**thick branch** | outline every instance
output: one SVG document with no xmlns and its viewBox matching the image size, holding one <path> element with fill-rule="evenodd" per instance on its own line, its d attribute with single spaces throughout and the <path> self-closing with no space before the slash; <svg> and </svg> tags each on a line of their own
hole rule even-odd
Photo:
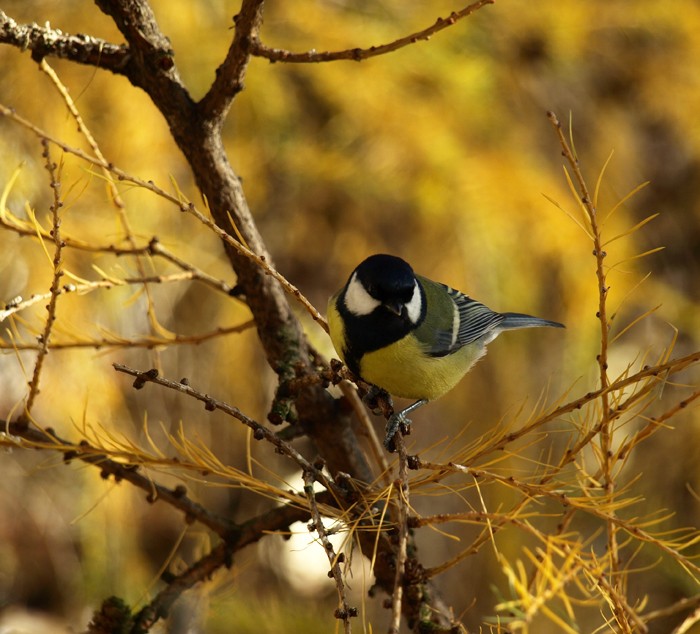
<svg viewBox="0 0 700 634">
<path fill-rule="evenodd" d="M 239 14 L 234 17 L 235 33 L 233 41 L 223 62 L 216 72 L 216 78 L 209 91 L 200 104 L 202 115 L 209 120 L 222 122 L 235 96 L 243 90 L 245 77 L 253 44 L 257 40 L 259 28 L 262 22 L 264 0 L 244 0 Z"/>
<path fill-rule="evenodd" d="M 149 631 L 157 620 L 166 616 L 172 606 L 182 593 L 199 583 L 208 580 L 214 572 L 223 567 L 230 567 L 233 553 L 273 532 L 287 530 L 292 523 L 308 520 L 309 511 L 292 505 L 284 505 L 273 509 L 256 517 L 241 525 L 228 541 L 222 541 L 208 554 L 196 562 L 182 573 L 169 579 L 165 588 L 159 592 L 153 600 L 139 612 L 135 619 L 136 623 L 132 630 L 134 634 Z"/>
<path fill-rule="evenodd" d="M 174 54 L 169 40 L 160 30 L 150 5 L 144 0 L 95 0 L 98 7 L 105 13 L 111 17 L 128 42 L 131 57 L 125 73 L 132 84 L 144 90 L 164 116 L 170 127 L 171 132 L 175 138 L 179 126 L 195 118 L 195 105 L 179 76 L 174 60 Z"/>
</svg>

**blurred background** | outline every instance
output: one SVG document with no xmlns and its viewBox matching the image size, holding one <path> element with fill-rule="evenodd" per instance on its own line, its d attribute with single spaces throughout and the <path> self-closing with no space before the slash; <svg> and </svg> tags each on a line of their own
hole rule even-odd
<svg viewBox="0 0 700 634">
<path fill-rule="evenodd" d="M 531 412 L 570 391 L 572 399 L 596 387 L 600 331 L 592 244 L 570 215 L 582 217 L 562 171 L 561 149 L 545 113 L 552 109 L 569 128 L 590 189 L 600 180 L 598 204 L 607 240 L 624 233 L 652 214 L 661 214 L 641 230 L 607 245 L 613 336 L 649 309 L 659 308 L 616 340 L 610 350 L 610 377 L 657 360 L 675 342 L 674 357 L 700 347 L 700 70 L 700 5 L 692 1 L 612 0 L 515 2 L 500 0 L 426 41 L 369 61 L 298 65 L 254 60 L 227 122 L 227 150 L 277 268 L 320 309 L 364 256 L 385 251 L 406 258 L 418 272 L 462 290 L 496 310 L 525 312 L 566 323 L 567 331 L 526 331 L 501 337 L 457 390 L 414 415 L 413 450 L 434 461 L 449 457 L 448 438 L 470 443 L 502 419 L 521 424 Z M 155 319 L 147 317 L 148 298 L 139 285 L 68 295 L 60 299 L 53 343 L 66 345 L 48 354 L 33 417 L 72 440 L 108 433 L 147 445 L 145 430 L 162 452 L 171 453 L 168 436 L 179 430 L 213 448 L 223 463 L 245 468 L 247 453 L 297 488 L 300 476 L 266 447 L 249 447 L 245 429 L 164 389 L 135 390 L 110 365 L 116 361 L 141 369 L 159 366 L 168 378 L 188 377 L 192 384 L 264 421 L 275 385 L 253 330 L 186 345 L 130 348 L 124 341 L 174 333 L 195 337 L 249 320 L 245 305 L 200 283 L 185 282 L 149 286 Z M 7 451 L 0 458 L 0 622 L 39 615 L 81 629 L 100 600 L 113 593 L 136 605 L 155 591 L 160 568 L 177 552 L 172 568 L 206 551 L 211 538 L 164 505 L 150 505 L 130 487 L 100 480 L 96 470 L 44 452 Z M 186 595 L 170 632 L 328 632 L 336 599 L 323 556 L 303 524 L 295 540 L 272 536 L 239 555 L 231 572 Z M 188 168 L 154 106 L 122 77 L 50 58 L 107 159 L 127 172 L 199 200 Z M 463 5 L 442 0 L 300 1 L 267 5 L 261 41 L 270 46 L 298 51 L 370 47 L 424 28 Z M 666 508 L 674 513 L 673 526 L 698 526 L 700 419 L 692 409 L 674 419 L 675 431 L 661 432 L 637 450 L 622 476 L 645 501 L 636 514 Z M 230 42 L 238 2 L 151 0 L 162 29 L 171 39 L 179 71 L 195 99 L 203 97 Z M 138 246 L 156 236 L 172 253 L 231 285 L 236 282 L 216 238 L 192 218 L 145 191 L 121 185 L 125 214 Z M 53 84 L 26 52 L 1 46 L 0 101 L 53 136 L 81 149 L 87 147 Z M 74 157 L 66 157 L 62 170 L 63 234 L 96 245 L 124 244 L 125 228 L 103 179 Z M 46 228 L 52 197 L 38 139 L 8 119 L 0 119 L 0 186 L 7 191 L 7 209 L 26 220 L 29 207 Z M 0 416 L 9 416 L 22 405 L 35 356 L 36 335 L 44 329 L 44 301 L 2 323 L 0 365 Z M 468 626 L 478 628 L 509 588 L 488 548 L 440 578 L 447 600 Z M 53 272 L 40 243 L 3 228 L 0 232 L 0 304 L 48 291 Z M 2 8 L 14 19 L 123 42 L 110 20 L 90 2 L 5 0 Z M 195 499 L 237 520 L 249 518 L 272 503 L 238 488 L 202 480 L 186 482 Z M 65 249 L 65 268 L 79 279 L 139 277 L 136 258 Z M 688 578 L 662 565 L 639 581 L 638 595 L 661 605 L 698 591 Z M 437 565 L 461 549 L 440 535 L 420 535 L 419 547 L 427 565 Z M 388 618 L 378 598 L 363 605 L 363 621 L 380 631 Z M 560 420 L 532 451 L 532 456 L 545 455 L 572 423 Z M 326 335 L 298 309 L 312 341 L 327 357 L 335 356 Z M 360 605 L 372 578 L 359 558 L 351 587 Z M 417 504 L 422 513 L 456 509 L 436 495 Z M 146 272 L 165 275 L 176 269 L 159 260 L 145 262 Z M 646 180 L 648 185 L 608 215 L 620 200 Z M 453 531 L 466 544 L 473 534 L 467 528 Z M 164 485 L 177 482 L 172 474 L 155 475 Z M 657 247 L 665 249 L 641 259 L 629 258 Z M 697 384 L 697 372 L 678 381 Z M 518 547 L 504 538 L 503 549 Z"/>
</svg>

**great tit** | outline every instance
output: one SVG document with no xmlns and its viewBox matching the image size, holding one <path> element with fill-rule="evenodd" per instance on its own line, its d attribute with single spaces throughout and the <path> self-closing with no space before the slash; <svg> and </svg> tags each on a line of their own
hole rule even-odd
<svg viewBox="0 0 700 634">
<path fill-rule="evenodd" d="M 389 447 L 400 424 L 409 424 L 408 413 L 450 391 L 485 352 L 486 346 L 504 330 L 537 327 L 564 328 L 563 324 L 518 313 L 497 313 L 453 288 L 416 274 L 405 260 L 391 255 L 377 254 L 369 257 L 357 266 L 346 283 L 329 301 L 327 314 L 330 337 L 339 356 L 351 371 L 365 381 L 385 390 L 392 395 L 416 400 L 413 404 L 389 417 L 385 446 Z"/>
</svg>

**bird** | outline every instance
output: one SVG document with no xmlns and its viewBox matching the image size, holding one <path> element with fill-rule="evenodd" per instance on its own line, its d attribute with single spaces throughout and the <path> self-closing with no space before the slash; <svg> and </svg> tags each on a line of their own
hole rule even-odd
<svg viewBox="0 0 700 634">
<path fill-rule="evenodd" d="M 412 404 L 388 418 L 384 446 L 391 450 L 394 436 L 401 425 L 409 426 L 408 414 L 451 391 L 477 361 L 485 354 L 487 345 L 503 331 L 534 327 L 565 328 L 561 323 L 514 312 L 498 313 L 456 289 L 417 274 L 405 260 L 397 256 L 380 253 L 368 257 L 355 268 L 344 286 L 329 299 L 327 314 L 330 338 L 339 357 L 354 375 L 394 396 L 414 400 Z"/>
</svg>

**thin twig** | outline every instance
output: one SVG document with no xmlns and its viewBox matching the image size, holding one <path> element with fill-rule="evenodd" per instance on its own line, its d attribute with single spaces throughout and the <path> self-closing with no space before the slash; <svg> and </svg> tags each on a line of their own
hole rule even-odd
<svg viewBox="0 0 700 634">
<path fill-rule="evenodd" d="M 172 380 L 160 377 L 156 370 L 140 371 L 118 363 L 113 363 L 115 370 L 135 377 L 134 388 L 140 389 L 147 383 L 152 383 L 183 393 L 204 403 L 208 411 L 218 410 L 238 420 L 253 430 L 254 437 L 258 440 L 265 440 L 275 446 L 278 451 L 291 459 L 304 471 L 311 471 L 320 483 L 328 489 L 335 488 L 325 475 L 298 452 L 292 445 L 281 439 L 272 431 L 244 414 L 237 408 L 197 390 L 185 382 Z"/>
<path fill-rule="evenodd" d="M 700 622 L 700 607 L 697 607 L 682 623 L 671 632 L 671 634 L 688 634 L 693 626 Z"/>
<path fill-rule="evenodd" d="M 151 284 L 165 284 L 198 279 L 197 274 L 190 271 L 166 275 L 155 275 L 143 277 L 127 278 L 122 279 L 113 277 L 81 283 L 67 283 L 53 291 L 32 295 L 26 299 L 16 298 L 2 310 L 0 310 L 0 322 L 11 316 L 46 300 L 55 295 L 77 294 L 82 295 L 101 289 L 110 290 L 121 286 Z"/>
<path fill-rule="evenodd" d="M 41 60 L 40 69 L 49 77 L 57 89 L 72 116 L 76 122 L 79 130 L 84 136 L 98 160 L 103 164 L 102 173 L 107 182 L 113 203 L 117 210 L 120 223 L 124 232 L 126 242 L 133 250 L 136 246 L 136 241 L 126 211 L 126 206 L 109 171 L 105 166 L 108 162 L 102 152 L 95 138 L 89 130 L 70 95 L 69 91 L 45 59 Z M 146 297 L 146 313 L 152 335 L 162 330 L 156 315 L 154 301 L 149 284 L 145 281 L 142 286 Z M 142 255 L 135 255 L 136 267 L 141 278 L 146 278 L 146 269 Z M 158 362 L 159 358 L 157 350 L 154 354 L 154 359 Z"/>
<path fill-rule="evenodd" d="M 577 157 L 566 139 L 560 122 L 554 112 L 548 112 L 547 115 L 554 128 L 562 148 L 562 153 L 570 165 L 579 189 L 581 203 L 586 211 L 590 225 L 594 247 L 593 252 L 596 262 L 596 272 L 598 287 L 598 308 L 597 317 L 600 323 L 601 342 L 599 354 L 597 358 L 599 369 L 600 385 L 602 389 L 608 387 L 609 381 L 607 373 L 608 367 L 608 344 L 610 325 L 607 315 L 607 298 L 609 289 L 607 285 L 604 260 L 607 255 L 602 246 L 602 239 L 597 210 L 597 201 L 591 197 Z M 612 431 L 608 393 L 604 391 L 601 395 L 600 453 L 602 464 L 603 485 L 606 495 L 610 496 L 614 495 L 615 485 L 613 474 L 614 455 L 612 449 Z M 611 560 L 611 572 L 615 580 L 620 561 L 616 533 L 616 526 L 612 523 L 608 523 L 608 547 Z"/>
<path fill-rule="evenodd" d="M 313 472 L 303 471 L 304 491 L 309 503 L 313 525 L 318 535 L 331 567 L 330 573 L 335 582 L 338 595 L 338 608 L 335 613 L 336 618 L 343 621 L 344 633 L 351 634 L 351 618 L 356 617 L 358 613 L 357 608 L 352 607 L 348 604 L 342 572 L 340 565 L 344 559 L 344 553 L 336 554 L 333 545 L 328 537 L 328 533 L 324 525 L 316 500 L 314 489 L 314 483 L 317 477 Z"/>
<path fill-rule="evenodd" d="M 647 378 L 659 382 L 665 382 L 667 377 L 682 371 L 700 362 L 700 350 L 682 357 L 678 357 L 666 363 L 648 366 L 635 373 L 597 390 L 590 392 L 579 398 L 557 407 L 522 427 L 501 437 L 496 437 L 493 442 L 473 453 L 472 459 L 476 460 L 503 448 L 509 444 L 529 434 L 534 430 L 569 413 L 579 410 L 589 403 L 595 401 L 605 395 L 620 391 Z M 596 433 L 601 423 L 594 427 Z M 569 452 L 575 457 L 576 451 Z M 589 442 L 589 438 L 585 443 Z"/>
<path fill-rule="evenodd" d="M 49 293 L 49 302 L 47 306 L 47 316 L 43 332 L 39 340 L 39 348 L 34 367 L 33 375 L 29 383 L 29 392 L 27 396 L 25 407 L 25 416 L 29 416 L 39 390 L 40 377 L 44 359 L 48 353 L 53 324 L 56 318 L 57 302 L 60 291 L 60 280 L 63 275 L 62 264 L 62 253 L 63 243 L 61 238 L 60 227 L 61 221 L 59 211 L 63 204 L 61 197 L 60 167 L 51 160 L 48 141 L 42 140 L 44 149 L 42 154 L 45 159 L 45 166 L 51 178 L 50 186 L 53 192 L 53 202 L 51 206 L 52 222 L 52 236 L 54 244 L 53 269 L 53 275 Z"/>
<path fill-rule="evenodd" d="M 676 602 L 668 606 L 645 613 L 642 617 L 646 622 L 662 618 L 665 618 L 690 609 L 695 608 L 694 612 L 700 609 L 700 594 L 688 597 L 683 597 Z"/>
<path fill-rule="evenodd" d="M 665 428 L 665 422 L 675 416 L 677 413 L 686 408 L 700 397 L 700 390 L 697 390 L 692 393 L 678 402 L 661 414 L 653 417 L 649 419 L 646 425 L 637 431 L 629 438 L 619 446 L 615 453 L 616 460 L 624 456 L 628 455 L 632 448 L 661 429 Z"/>
<path fill-rule="evenodd" d="M 328 327 L 326 320 L 297 287 L 290 282 L 270 265 L 265 256 L 258 255 L 241 242 L 234 238 L 212 220 L 200 212 L 191 202 L 182 209 L 189 213 L 210 229 L 227 244 L 253 262 L 269 275 L 279 282 L 286 292 L 294 297 L 306 310 L 312 318 L 328 333 Z"/>
<path fill-rule="evenodd" d="M 125 348 L 132 349 L 148 349 L 184 345 L 198 345 L 206 341 L 231 334 L 236 334 L 255 328 L 255 323 L 252 319 L 241 324 L 227 327 L 221 327 L 209 332 L 193 335 L 174 334 L 170 337 L 161 337 L 149 336 L 140 338 L 128 337 L 130 338 L 107 337 L 74 341 L 57 341 L 53 339 L 47 349 L 54 351 L 59 351 L 81 349 L 121 349 Z M 14 341 L 10 343 L 0 342 L 0 350 L 14 350 L 18 351 L 33 350 L 38 350 L 42 344 L 19 343 Z"/>
<path fill-rule="evenodd" d="M 428 40 L 437 33 L 455 24 L 488 4 L 493 4 L 496 0 L 479 0 L 458 11 L 452 12 L 447 18 L 438 18 L 431 26 L 388 43 L 363 49 L 359 47 L 338 51 L 317 52 L 313 50 L 302 53 L 295 53 L 281 49 L 271 48 L 261 43 L 257 38 L 252 41 L 251 51 L 252 55 L 265 58 L 272 62 L 303 63 L 311 63 L 328 62 L 341 60 L 360 61 L 381 55 L 393 52 L 422 40 Z"/>
<path fill-rule="evenodd" d="M 395 435 L 394 440 L 399 459 L 398 477 L 396 482 L 398 514 L 398 543 L 396 555 L 396 567 L 391 606 L 392 610 L 391 624 L 388 630 L 389 634 L 399 634 L 401 624 L 402 606 L 407 555 L 408 533 L 409 499 L 408 460 L 405 443 L 403 436 L 400 432 Z"/>
</svg>

